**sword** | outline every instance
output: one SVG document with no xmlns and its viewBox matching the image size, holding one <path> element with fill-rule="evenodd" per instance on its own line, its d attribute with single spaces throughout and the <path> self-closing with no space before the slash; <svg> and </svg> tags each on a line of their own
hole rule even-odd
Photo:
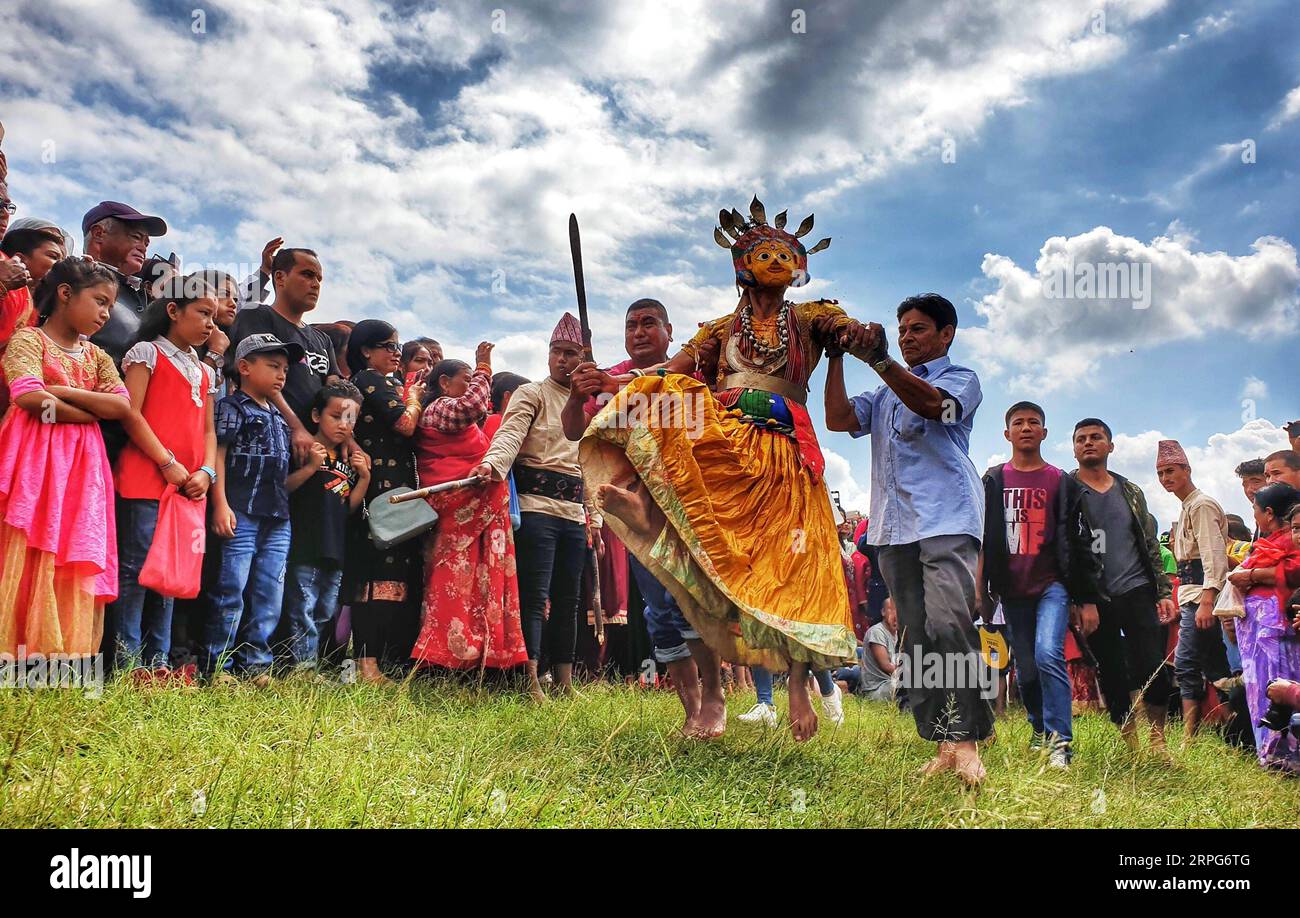
<svg viewBox="0 0 1300 918">
<path fill-rule="evenodd" d="M 578 312 L 583 341 L 583 361 L 595 362 L 591 344 L 592 336 L 588 313 L 579 228 L 576 214 L 570 213 L 568 229 L 574 272 Z M 596 548 L 596 540 L 602 536 L 591 528 L 589 517 L 586 521 L 587 535 L 593 563 L 593 614 L 595 634 L 599 645 L 605 644 L 605 632 L 599 569 L 600 556 Z"/>
<path fill-rule="evenodd" d="M 579 229 L 576 214 L 570 213 L 568 226 L 572 259 L 573 263 L 580 325 L 584 341 L 583 360 L 594 362 L 591 343 L 592 336 L 588 313 Z"/>
<path fill-rule="evenodd" d="M 394 504 L 423 499 L 431 495 L 483 483 L 476 476 L 463 479 L 456 480 L 422 488 L 396 495 L 388 496 L 389 504 Z"/>
</svg>

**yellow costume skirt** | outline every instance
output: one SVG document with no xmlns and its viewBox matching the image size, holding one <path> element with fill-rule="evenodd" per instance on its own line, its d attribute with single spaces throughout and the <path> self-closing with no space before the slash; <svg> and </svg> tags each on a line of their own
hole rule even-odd
<svg viewBox="0 0 1300 918">
<path fill-rule="evenodd" d="M 29 547 L 23 531 L 0 522 L 0 653 L 17 654 L 18 647 L 25 647 L 26 654 L 49 654 L 90 655 L 99 651 L 104 625 L 104 602 L 96 600 L 96 570 L 87 565 L 56 565 L 54 554 Z"/>
<path fill-rule="evenodd" d="M 787 436 L 740 420 L 739 413 L 722 407 L 703 384 L 683 374 L 637 378 L 594 416 L 580 444 L 581 465 L 588 495 L 607 482 L 626 487 L 634 470 L 667 519 L 660 532 L 637 532 L 607 513 L 605 520 L 640 562 L 671 592 L 685 616 L 706 643 L 728 661 L 783 671 L 791 660 L 826 669 L 853 660 L 856 646 L 835 521 L 825 484 L 800 464 L 797 442 Z"/>
</svg>

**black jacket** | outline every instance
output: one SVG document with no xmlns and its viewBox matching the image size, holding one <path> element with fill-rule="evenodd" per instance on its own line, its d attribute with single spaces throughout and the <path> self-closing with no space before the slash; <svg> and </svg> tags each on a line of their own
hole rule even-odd
<svg viewBox="0 0 1300 918">
<path fill-rule="evenodd" d="M 1116 486 L 1120 487 L 1132 514 L 1132 524 L 1134 536 L 1141 549 L 1141 560 L 1145 571 L 1155 587 L 1158 600 L 1172 597 L 1172 586 L 1169 575 L 1165 573 L 1164 564 L 1160 550 L 1154 517 L 1150 514 L 1144 495 L 1140 487 L 1117 473 L 1110 472 Z M 1078 469 L 1068 474 L 1077 481 Z"/>
<path fill-rule="evenodd" d="M 1106 602 L 1109 598 L 1105 593 L 1101 556 L 1093 551 L 1094 538 L 1092 526 L 1083 502 L 1083 489 L 1072 476 L 1062 471 L 1057 502 L 1058 509 L 1054 542 L 1059 567 L 1071 604 Z M 986 505 L 982 571 L 985 582 L 980 586 L 999 598 L 1005 594 L 1008 584 L 1010 554 L 1007 545 L 1003 499 L 1004 486 L 1003 465 L 999 464 L 988 469 L 983 477 Z"/>
</svg>

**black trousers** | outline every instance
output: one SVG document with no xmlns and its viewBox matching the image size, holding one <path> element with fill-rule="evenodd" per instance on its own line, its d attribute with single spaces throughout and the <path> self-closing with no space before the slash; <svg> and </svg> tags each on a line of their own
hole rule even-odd
<svg viewBox="0 0 1300 918">
<path fill-rule="evenodd" d="M 587 552 L 586 531 L 581 523 L 539 512 L 527 511 L 521 513 L 521 525 L 515 534 L 517 572 L 523 632 L 529 660 L 536 662 L 544 655 L 550 664 L 572 664 L 574 660 L 580 586 Z M 545 615 L 548 598 L 550 602 L 549 618 Z"/>
<path fill-rule="evenodd" d="M 1123 724 L 1131 712 L 1131 693 L 1141 690 L 1143 702 L 1156 706 L 1165 706 L 1172 688 L 1167 670 L 1163 665 L 1168 626 L 1160 625 L 1157 614 L 1157 596 L 1153 585 L 1146 585 L 1111 598 L 1110 602 L 1098 604 L 1099 625 L 1086 641 L 1098 665 L 1098 679 L 1110 718 L 1117 725 Z"/>
<path fill-rule="evenodd" d="M 908 674 L 904 681 L 920 737 L 932 741 L 965 741 L 985 739 L 992 733 L 993 721 L 989 700 L 982 696 L 975 669 L 983 665 L 973 618 L 975 606 L 975 570 L 980 543 L 970 535 L 943 535 L 924 538 L 914 543 L 879 547 L 880 567 L 896 607 L 900 632 L 899 651 L 909 658 Z M 920 666 L 928 666 L 931 657 L 956 676 L 953 682 L 935 686 L 923 677 Z"/>
</svg>

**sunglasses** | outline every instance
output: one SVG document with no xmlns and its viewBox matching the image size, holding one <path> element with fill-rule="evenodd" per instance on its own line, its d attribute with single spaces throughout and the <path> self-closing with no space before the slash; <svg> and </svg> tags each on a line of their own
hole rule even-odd
<svg viewBox="0 0 1300 918">
<path fill-rule="evenodd" d="M 376 348 L 383 349 L 396 354 L 400 353 L 401 349 L 401 345 L 397 342 L 387 341 L 375 345 Z"/>
</svg>

